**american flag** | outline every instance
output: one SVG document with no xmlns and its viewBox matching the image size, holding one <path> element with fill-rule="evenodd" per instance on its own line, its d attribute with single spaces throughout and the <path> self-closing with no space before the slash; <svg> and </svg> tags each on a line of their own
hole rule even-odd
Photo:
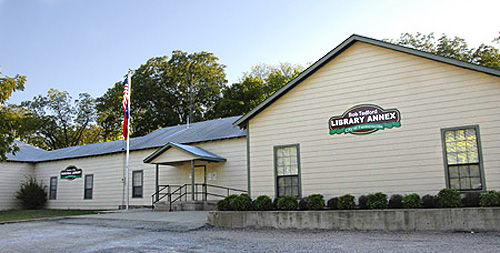
<svg viewBox="0 0 500 253">
<path fill-rule="evenodd" d="M 129 92 L 129 86 L 128 81 L 126 81 L 123 93 L 122 107 L 124 111 L 124 115 L 123 132 L 122 134 L 125 140 L 127 140 L 128 136 L 128 129 L 129 113 L 129 109 L 128 105 L 130 93 Z"/>
</svg>

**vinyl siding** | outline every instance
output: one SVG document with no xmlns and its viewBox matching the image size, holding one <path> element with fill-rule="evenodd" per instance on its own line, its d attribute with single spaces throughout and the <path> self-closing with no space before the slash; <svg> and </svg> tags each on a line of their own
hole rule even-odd
<svg viewBox="0 0 500 253">
<path fill-rule="evenodd" d="M 44 162 L 36 164 L 35 171 L 37 179 L 41 179 L 47 186 L 51 177 L 57 177 L 57 194 L 55 200 L 49 200 L 47 208 L 54 209 L 118 209 L 119 205 L 122 205 L 123 196 L 122 194 L 124 185 L 122 181 L 124 175 L 125 153 L 92 157 L 77 159 L 71 159 L 48 162 Z M 73 180 L 61 180 L 60 175 L 60 171 L 71 165 L 74 165 L 82 170 L 82 178 L 78 178 Z M 93 199 L 84 199 L 84 179 L 87 174 L 94 174 L 93 191 Z M 131 157 L 134 157 L 134 151 Z"/>
<path fill-rule="evenodd" d="M 1 173 L 0 182 L 0 210 L 16 209 L 20 207 L 16 198 L 15 193 L 20 189 L 21 183 L 25 181 L 31 176 L 33 176 L 33 165 L 28 163 L 14 162 L 0 162 L 0 175 Z"/>
<path fill-rule="evenodd" d="M 48 186 L 50 177 L 58 176 L 57 193 L 57 199 L 48 201 L 48 208 L 57 209 L 116 209 L 125 204 L 124 184 L 121 178 L 125 179 L 125 153 L 97 156 L 78 159 L 69 159 L 57 161 L 39 163 L 35 165 L 35 176 Z M 227 186 L 246 190 L 246 142 L 244 137 L 226 140 L 193 144 L 208 151 L 218 154 L 227 159 L 227 162 L 217 163 L 208 163 L 207 168 L 207 173 L 217 172 L 217 180 L 208 180 L 207 183 Z M 151 206 L 151 196 L 155 191 L 155 164 L 143 164 L 143 159 L 155 151 L 155 149 L 130 152 L 130 177 L 129 202 L 131 206 Z M 160 184 L 179 184 L 190 183 L 190 163 L 186 162 L 176 167 L 160 165 Z M 143 198 L 132 198 L 132 171 L 143 170 Z M 82 178 L 71 180 L 61 180 L 59 172 L 70 165 L 74 165 L 83 170 Z M 93 199 L 84 199 L 84 177 L 88 174 L 94 174 Z M 165 155 L 185 155 L 185 153 L 177 150 L 169 150 Z M 199 170 L 195 176 L 198 182 L 202 182 L 203 174 Z M 197 164 L 207 164 L 198 161 Z"/>
<path fill-rule="evenodd" d="M 357 42 L 345 51 L 250 120 L 251 186 L 253 198 L 263 194 L 275 196 L 273 145 L 300 144 L 302 195 L 306 196 L 313 193 L 320 193 L 329 197 L 349 193 L 357 195 L 380 191 L 388 193 L 435 193 L 446 186 L 441 139 L 441 128 L 471 125 L 479 125 L 487 189 L 500 189 L 500 113 L 500 79 L 489 75 L 448 65 L 363 43 Z M 353 106 L 366 103 L 379 105 L 385 109 L 397 108 L 401 113 L 401 127 L 379 131 L 368 135 L 343 134 L 331 136 L 328 130 L 328 119 L 332 116 L 340 115 Z"/>
<path fill-rule="evenodd" d="M 246 138 L 236 138 L 225 140 L 200 143 L 191 145 L 199 147 L 210 152 L 226 158 L 226 162 L 213 163 L 201 162 L 197 161 L 195 165 L 207 165 L 207 174 L 213 173 L 217 174 L 215 179 L 207 177 L 207 183 L 245 190 L 247 189 L 246 158 Z M 160 165 L 160 184 L 172 184 L 179 185 L 187 183 L 191 183 L 191 166 L 189 161 L 175 166 Z M 203 175 L 202 170 L 197 168 L 195 176 L 195 181 L 199 183 L 203 183 Z M 226 194 L 226 191 L 218 190 L 210 188 L 211 192 L 219 194 Z M 167 157 L 172 154 L 170 150 L 164 153 Z"/>
</svg>

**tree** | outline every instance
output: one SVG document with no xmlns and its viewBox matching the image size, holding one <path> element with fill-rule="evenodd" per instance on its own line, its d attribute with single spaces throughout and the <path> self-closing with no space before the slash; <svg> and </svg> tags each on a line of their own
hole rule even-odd
<svg viewBox="0 0 500 253">
<path fill-rule="evenodd" d="M 250 72 L 245 73 L 242 79 L 239 83 L 235 83 L 230 86 L 225 87 L 222 92 L 222 98 L 216 109 L 216 114 L 218 117 L 222 117 L 242 115 L 248 112 L 287 83 L 300 74 L 303 69 L 303 67 L 299 65 L 293 65 L 289 63 L 281 63 L 276 66 L 261 64 L 253 66 Z"/>
<path fill-rule="evenodd" d="M 493 46 L 482 44 L 477 48 L 470 48 L 464 39 L 458 37 L 450 38 L 444 34 L 439 38 L 436 39 L 433 33 L 427 35 L 419 33 L 415 35 L 408 33 L 403 33 L 398 40 L 390 40 L 391 43 L 409 47 L 441 56 L 455 59 L 493 68 L 500 69 L 500 53 L 499 49 Z M 500 36 L 492 41 L 498 43 L 500 40 Z"/>
<path fill-rule="evenodd" d="M 19 116 L 18 114 L 6 105 L 6 102 L 10 97 L 12 93 L 18 90 L 24 90 L 24 85 L 26 81 L 26 76 L 17 75 L 13 78 L 8 76 L 0 77 L 0 161 L 5 160 L 6 158 L 6 154 L 11 152 L 15 153 L 18 149 L 13 143 L 16 133 L 14 126 L 15 126 Z"/>
<path fill-rule="evenodd" d="M 21 102 L 21 107 L 24 111 L 25 115 L 19 124 L 21 140 L 44 149 L 50 150 L 92 143 L 101 142 L 100 131 L 95 125 L 96 112 L 94 100 L 88 93 L 80 93 L 78 98 L 74 102 L 68 92 L 54 89 L 50 89 L 46 96 L 39 95 L 35 97 L 30 101 Z"/>
<path fill-rule="evenodd" d="M 150 59 L 133 72 L 131 90 L 131 104 L 132 136 L 141 136 L 162 127 L 186 123 L 189 115 L 191 104 L 190 94 L 192 94 L 192 109 L 191 122 L 212 119 L 216 116 L 214 109 L 221 98 L 221 91 L 226 82 L 224 70 L 225 66 L 219 63 L 217 58 L 212 53 L 202 52 L 189 54 L 181 51 L 173 51 L 171 59 L 166 56 L 156 57 Z M 124 81 L 116 84 L 101 97 L 97 99 L 98 119 L 99 126 L 103 128 L 106 138 L 116 138 L 116 133 L 121 133 L 121 126 L 124 112 L 121 108 L 121 103 Z"/>
<path fill-rule="evenodd" d="M 123 94 L 124 84 L 120 82 L 116 82 L 114 86 L 108 89 L 104 95 L 96 99 L 97 120 L 97 124 L 101 131 L 101 136 L 100 138 L 104 141 L 111 141 L 120 139 L 122 132 L 122 122 L 124 118 L 122 107 L 122 98 Z"/>
</svg>

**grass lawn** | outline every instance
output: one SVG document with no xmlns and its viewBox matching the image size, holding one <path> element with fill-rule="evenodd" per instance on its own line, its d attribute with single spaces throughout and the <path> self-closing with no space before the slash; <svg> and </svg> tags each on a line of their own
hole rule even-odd
<svg viewBox="0 0 500 253">
<path fill-rule="evenodd" d="M 45 210 L 18 210 L 0 211 L 0 222 L 12 221 L 17 220 L 28 220 L 42 218 L 51 217 L 72 216 L 77 215 L 94 214 L 98 211 L 86 210 L 49 210 L 43 209 Z"/>
</svg>

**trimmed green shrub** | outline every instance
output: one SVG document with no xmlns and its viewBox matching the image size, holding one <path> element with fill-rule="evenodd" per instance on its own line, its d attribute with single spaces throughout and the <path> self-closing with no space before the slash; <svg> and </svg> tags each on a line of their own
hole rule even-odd
<svg viewBox="0 0 500 253">
<path fill-rule="evenodd" d="M 439 207 L 446 208 L 451 208 L 460 207 L 461 205 L 461 201 L 460 194 L 457 190 L 445 188 L 440 191 L 437 196 L 437 204 Z"/>
<path fill-rule="evenodd" d="M 481 193 L 480 198 L 480 206 L 483 207 L 491 207 L 500 205 L 500 199 L 497 193 L 498 192 L 492 191 L 487 191 L 489 192 L 485 192 Z"/>
<path fill-rule="evenodd" d="M 417 193 L 412 193 L 414 194 L 410 194 L 403 197 L 401 201 L 403 207 L 405 208 L 409 208 L 413 209 L 418 208 L 422 208 L 423 204 L 423 202 L 420 197 Z"/>
<path fill-rule="evenodd" d="M 232 200 L 238 197 L 238 196 L 234 194 L 232 195 L 227 196 L 223 199 L 218 201 L 217 204 L 217 210 L 220 211 L 232 211 L 230 204 Z"/>
<path fill-rule="evenodd" d="M 388 207 L 389 208 L 396 209 L 401 208 L 403 207 L 402 200 L 403 196 L 399 194 L 394 194 L 392 195 L 391 196 L 389 200 Z"/>
<path fill-rule="evenodd" d="M 255 200 L 254 201 L 253 206 L 254 204 L 254 209 L 258 211 L 268 211 L 273 210 L 273 203 L 270 197 L 266 195 L 261 195 Z"/>
<path fill-rule="evenodd" d="M 328 208 L 331 210 L 338 210 L 338 202 L 339 198 L 338 197 L 334 197 L 330 199 L 329 199 L 327 203 Z"/>
<path fill-rule="evenodd" d="M 389 206 L 388 205 L 387 195 L 383 193 L 379 192 L 378 193 L 370 194 L 368 195 L 367 206 L 370 209 L 385 209 Z"/>
<path fill-rule="evenodd" d="M 368 209 L 367 203 L 368 199 L 368 196 L 366 195 L 361 195 L 358 199 L 358 208 L 361 209 Z"/>
<path fill-rule="evenodd" d="M 235 198 L 231 199 L 229 203 L 230 209 L 234 211 L 250 211 L 252 206 L 252 201 L 248 194 L 241 194 Z"/>
<path fill-rule="evenodd" d="M 277 209 L 280 210 L 286 210 L 288 211 L 293 210 L 297 210 L 298 205 L 297 202 L 297 198 L 296 196 L 286 195 L 279 198 L 278 197 L 277 204 Z"/>
<path fill-rule="evenodd" d="M 21 183 L 21 188 L 16 194 L 16 198 L 20 200 L 22 206 L 26 209 L 41 209 L 45 207 L 47 200 L 47 194 L 46 187 L 42 183 L 38 183 L 34 177 L 29 177 L 26 181 Z"/>
<path fill-rule="evenodd" d="M 437 206 L 437 197 L 433 195 L 427 194 L 422 197 L 423 205 L 424 208 L 436 208 Z"/>
<path fill-rule="evenodd" d="M 355 198 L 354 196 L 349 194 L 347 194 L 340 196 L 338 199 L 338 209 L 343 210 L 355 209 L 356 205 L 355 202 Z"/>
<path fill-rule="evenodd" d="M 323 210 L 325 206 L 325 203 L 323 195 L 319 194 L 312 194 L 307 197 L 306 205 L 308 210 Z"/>
<path fill-rule="evenodd" d="M 461 199 L 462 205 L 462 206 L 467 207 L 479 207 L 480 205 L 480 197 L 481 193 L 479 192 L 467 192 L 469 193 L 465 193 Z"/>
<path fill-rule="evenodd" d="M 307 198 L 303 198 L 298 202 L 298 206 L 299 210 L 308 210 L 307 203 L 308 199 L 307 201 Z"/>
</svg>

